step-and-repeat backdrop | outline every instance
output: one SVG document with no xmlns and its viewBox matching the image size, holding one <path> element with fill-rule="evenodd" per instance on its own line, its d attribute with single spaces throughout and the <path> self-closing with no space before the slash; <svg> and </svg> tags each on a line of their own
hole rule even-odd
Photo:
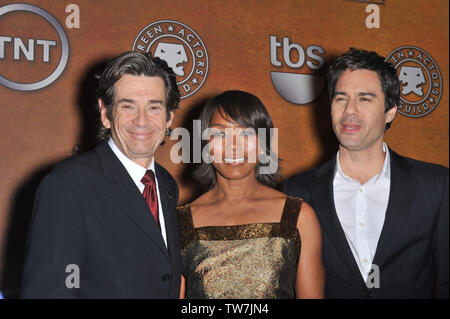
<svg viewBox="0 0 450 319">
<path fill-rule="evenodd" d="M 449 4 L 448 0 L 383 0 L 375 1 L 353 0 L 245 0 L 210 1 L 114 0 L 25 0 L 21 2 L 0 1 L 0 228 L 1 286 L 4 292 L 17 290 L 23 261 L 23 252 L 36 188 L 42 178 L 55 163 L 71 155 L 75 148 L 82 151 L 91 149 L 95 144 L 97 117 L 95 96 L 96 82 L 95 75 L 101 71 L 108 59 L 125 51 L 149 52 L 166 60 L 176 73 L 182 100 L 173 127 L 191 128 L 200 109 L 209 98 L 225 90 L 237 89 L 251 92 L 260 98 L 268 109 L 278 130 L 278 147 L 282 178 L 318 165 L 329 159 L 338 149 L 331 127 L 325 73 L 328 65 L 335 57 L 353 47 L 377 51 L 395 65 L 402 85 L 399 113 L 386 137 L 387 143 L 396 151 L 407 156 L 448 166 L 449 156 L 449 98 L 448 94 Z M 168 141 L 157 150 L 156 159 L 174 175 L 180 186 L 180 204 L 198 195 L 198 187 L 191 181 L 189 163 L 175 163 L 170 160 L 170 149 L 177 141 Z"/>
</svg>

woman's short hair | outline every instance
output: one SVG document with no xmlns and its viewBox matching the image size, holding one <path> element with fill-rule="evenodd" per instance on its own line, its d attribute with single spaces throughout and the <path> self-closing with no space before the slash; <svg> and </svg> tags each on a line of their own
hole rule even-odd
<svg viewBox="0 0 450 319">
<path fill-rule="evenodd" d="M 266 132 L 264 137 L 258 135 L 259 144 L 264 152 L 263 156 L 271 156 L 270 162 L 275 162 L 277 168 L 275 172 L 271 174 L 260 173 L 260 167 L 263 165 L 259 159 L 255 169 L 255 177 L 260 183 L 271 187 L 275 187 L 279 176 L 278 169 L 278 156 L 273 152 L 271 147 L 273 128 L 273 122 L 266 108 L 259 98 L 252 94 L 247 92 L 235 90 L 231 90 L 222 93 L 209 100 L 202 110 L 200 116 L 202 133 L 209 128 L 214 112 L 218 112 L 225 119 L 233 121 L 242 127 L 249 128 L 253 128 L 257 134 L 259 129 L 266 129 L 259 132 Z M 201 162 L 194 170 L 194 177 L 207 191 L 214 187 L 217 181 L 216 171 L 212 164 Z M 202 149 L 206 148 L 209 141 L 202 140 Z"/>
</svg>

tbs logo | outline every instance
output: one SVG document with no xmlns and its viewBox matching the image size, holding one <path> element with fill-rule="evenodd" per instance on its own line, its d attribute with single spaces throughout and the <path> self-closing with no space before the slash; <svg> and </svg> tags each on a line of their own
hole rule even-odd
<svg viewBox="0 0 450 319">
<path fill-rule="evenodd" d="M 291 69 L 296 70 L 305 66 L 311 70 L 313 74 L 294 73 L 277 71 L 271 71 L 271 79 L 275 89 L 283 98 L 292 103 L 301 105 L 310 103 L 316 99 L 322 91 L 325 81 L 325 77 L 316 73 L 323 68 L 325 64 L 325 60 L 323 56 L 325 52 L 323 48 L 317 45 L 309 45 L 306 49 L 297 43 L 292 43 L 288 37 L 284 37 L 280 40 L 275 36 L 270 36 L 270 59 L 273 66 L 278 68 L 282 68 L 282 61 Z"/>
</svg>

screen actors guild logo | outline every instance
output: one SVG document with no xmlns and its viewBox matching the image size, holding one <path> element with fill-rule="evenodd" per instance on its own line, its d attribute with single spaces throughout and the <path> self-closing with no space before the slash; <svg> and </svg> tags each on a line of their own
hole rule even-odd
<svg viewBox="0 0 450 319">
<path fill-rule="evenodd" d="M 396 69 L 398 77 L 400 81 L 401 89 L 400 105 L 398 107 L 398 111 L 402 114 L 409 117 L 421 117 L 430 113 L 439 103 L 442 93 L 442 77 L 438 66 L 434 59 L 426 52 L 419 48 L 412 46 L 403 46 L 393 50 L 386 58 L 387 61 L 393 64 Z"/>
<path fill-rule="evenodd" d="M 206 48 L 203 42 L 196 32 L 189 27 L 179 22 L 172 20 L 162 20 L 151 23 L 141 30 L 134 42 L 132 50 L 136 52 L 149 52 L 154 56 L 164 59 L 173 70 L 177 77 L 177 81 L 181 94 L 181 98 L 186 98 L 192 95 L 199 90 L 204 83 L 208 73 L 209 62 Z"/>
<path fill-rule="evenodd" d="M 406 95 L 413 92 L 418 96 L 423 96 L 422 85 L 426 83 L 423 73 L 421 68 L 417 67 L 402 66 L 399 73 L 399 79 L 401 84 L 404 85 L 402 89 L 401 94 Z"/>
<path fill-rule="evenodd" d="M 176 75 L 181 76 L 185 76 L 184 68 L 183 64 L 188 62 L 186 52 L 183 45 L 179 44 L 167 43 L 163 42 L 159 42 L 156 48 L 154 55 L 156 57 L 158 57 L 166 61 L 171 68 L 172 68 Z"/>
</svg>

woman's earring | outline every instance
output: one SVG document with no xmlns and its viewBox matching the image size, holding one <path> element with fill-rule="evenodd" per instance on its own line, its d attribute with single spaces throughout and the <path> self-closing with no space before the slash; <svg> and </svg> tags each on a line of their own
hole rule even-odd
<svg viewBox="0 0 450 319">
<path fill-rule="evenodd" d="M 262 148 L 261 148 L 258 154 L 258 157 L 260 157 L 264 155 L 265 155 L 265 150 Z"/>
<path fill-rule="evenodd" d="M 165 136 L 166 134 L 166 136 L 170 136 L 172 132 L 172 129 L 168 128 L 166 128 Z M 163 140 L 160 144 L 161 146 L 165 144 L 165 140 L 163 138 Z"/>
</svg>

